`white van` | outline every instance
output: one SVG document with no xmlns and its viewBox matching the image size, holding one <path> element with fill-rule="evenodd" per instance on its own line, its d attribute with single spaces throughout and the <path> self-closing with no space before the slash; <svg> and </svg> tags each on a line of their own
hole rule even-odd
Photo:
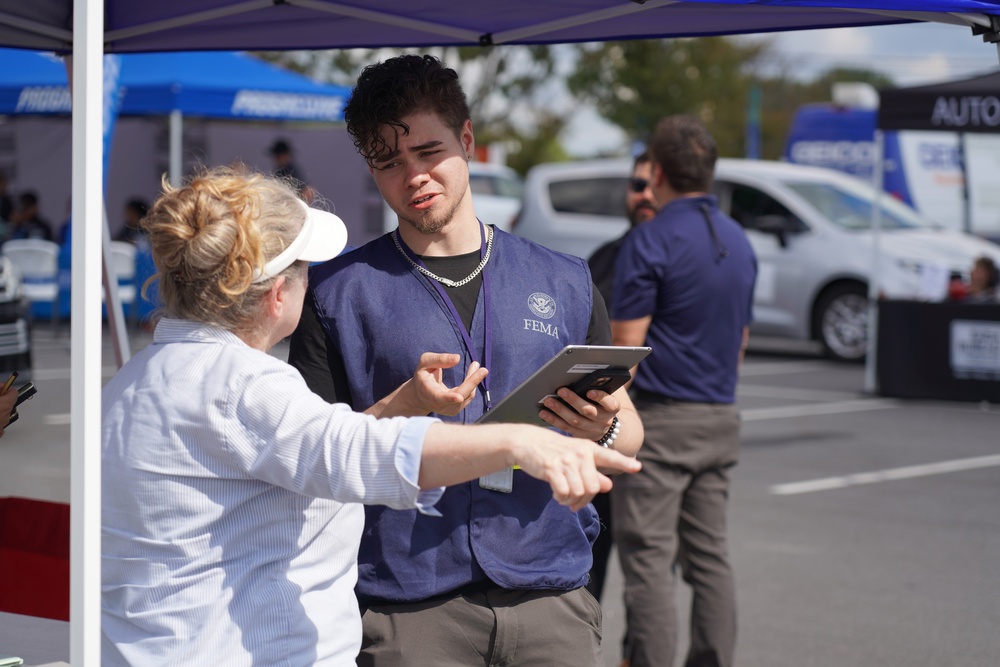
<svg viewBox="0 0 1000 667">
<path fill-rule="evenodd" d="M 820 341 L 829 357 L 848 360 L 863 359 L 867 341 L 867 292 L 873 264 L 873 236 L 870 226 L 875 189 L 855 178 L 834 170 L 767 161 L 720 159 L 717 165 L 714 189 L 722 209 L 742 224 L 757 256 L 759 271 L 754 297 L 754 334 Z M 624 197 L 631 164 L 628 160 L 539 165 L 530 171 L 526 179 L 524 207 L 513 231 L 548 247 L 586 258 L 601 244 L 626 232 L 629 226 L 624 215 Z M 962 232 L 933 226 L 911 208 L 885 195 L 882 199 L 882 223 L 879 290 L 888 298 L 923 298 L 927 274 L 967 275 L 976 257 L 986 255 L 1000 263 L 1000 246 Z"/>
</svg>

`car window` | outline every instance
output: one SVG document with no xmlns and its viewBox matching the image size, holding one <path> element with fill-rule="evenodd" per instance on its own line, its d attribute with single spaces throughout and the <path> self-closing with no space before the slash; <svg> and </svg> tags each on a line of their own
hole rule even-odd
<svg viewBox="0 0 1000 667">
<path fill-rule="evenodd" d="M 765 216 L 775 216 L 791 221 L 790 230 L 804 231 L 808 227 L 785 206 L 770 195 L 756 188 L 740 184 L 729 184 L 729 214 L 742 226 L 747 229 L 756 229 L 758 220 Z"/>
<path fill-rule="evenodd" d="M 495 175 L 479 174 L 474 174 L 470 173 L 470 187 L 473 194 L 480 194 L 514 198 L 519 200 L 522 195 L 522 183 L 518 180 Z"/>
<path fill-rule="evenodd" d="M 552 207 L 556 212 L 620 218 L 625 217 L 625 196 L 627 184 L 627 176 L 620 177 L 600 177 L 555 181 L 549 183 L 548 190 Z"/>
<path fill-rule="evenodd" d="M 873 209 L 873 200 L 859 192 L 853 192 L 830 183 L 802 182 L 786 182 L 786 185 L 809 202 L 821 214 L 835 224 L 844 228 L 854 230 L 870 229 Z M 887 196 L 883 198 L 881 225 L 885 229 L 916 228 L 931 226 L 917 212 Z"/>
</svg>

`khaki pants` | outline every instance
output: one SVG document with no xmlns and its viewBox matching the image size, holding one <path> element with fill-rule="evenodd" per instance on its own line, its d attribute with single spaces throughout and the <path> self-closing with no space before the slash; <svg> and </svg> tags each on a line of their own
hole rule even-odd
<svg viewBox="0 0 1000 667">
<path fill-rule="evenodd" d="M 358 662 L 359 667 L 471 667 L 481 665 L 487 667 L 597 667 L 602 664 L 601 648 L 602 619 L 600 605 L 584 587 L 569 592 L 505 590 L 499 587 L 492 587 L 484 591 L 415 603 L 374 605 L 363 611 L 364 636 Z"/>
<path fill-rule="evenodd" d="M 686 403 L 640 399 L 635 403 L 643 420 L 646 438 L 638 457 L 644 465 L 639 473 L 617 477 L 612 492 L 613 531 L 625 577 L 625 597 L 627 622 L 626 655 L 632 667 L 672 667 L 677 649 L 674 566 L 677 562 L 692 590 L 691 635 L 686 667 L 731 667 L 737 626 L 733 578 L 729 563 L 726 533 L 726 513 L 730 482 L 729 470 L 737 462 L 739 443 L 739 416 L 734 405 Z"/>
</svg>

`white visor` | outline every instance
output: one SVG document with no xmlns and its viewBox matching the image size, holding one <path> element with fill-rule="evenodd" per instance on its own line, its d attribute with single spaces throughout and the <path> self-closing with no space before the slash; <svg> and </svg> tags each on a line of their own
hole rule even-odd
<svg viewBox="0 0 1000 667">
<path fill-rule="evenodd" d="M 335 214 L 310 207 L 305 202 L 298 200 L 306 213 L 305 221 L 299 233 L 286 249 L 266 263 L 263 268 L 255 270 L 253 282 L 257 283 L 273 278 L 297 261 L 320 262 L 334 258 L 343 250 L 347 242 L 347 230 L 342 220 Z"/>
</svg>

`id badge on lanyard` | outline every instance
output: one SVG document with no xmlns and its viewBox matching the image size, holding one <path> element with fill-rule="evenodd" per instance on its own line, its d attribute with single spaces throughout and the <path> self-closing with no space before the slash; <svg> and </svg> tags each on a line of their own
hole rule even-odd
<svg viewBox="0 0 1000 667">
<path fill-rule="evenodd" d="M 480 477 L 479 482 L 481 488 L 506 493 L 512 493 L 513 477 L 513 467 L 508 467 L 504 470 Z"/>
</svg>

